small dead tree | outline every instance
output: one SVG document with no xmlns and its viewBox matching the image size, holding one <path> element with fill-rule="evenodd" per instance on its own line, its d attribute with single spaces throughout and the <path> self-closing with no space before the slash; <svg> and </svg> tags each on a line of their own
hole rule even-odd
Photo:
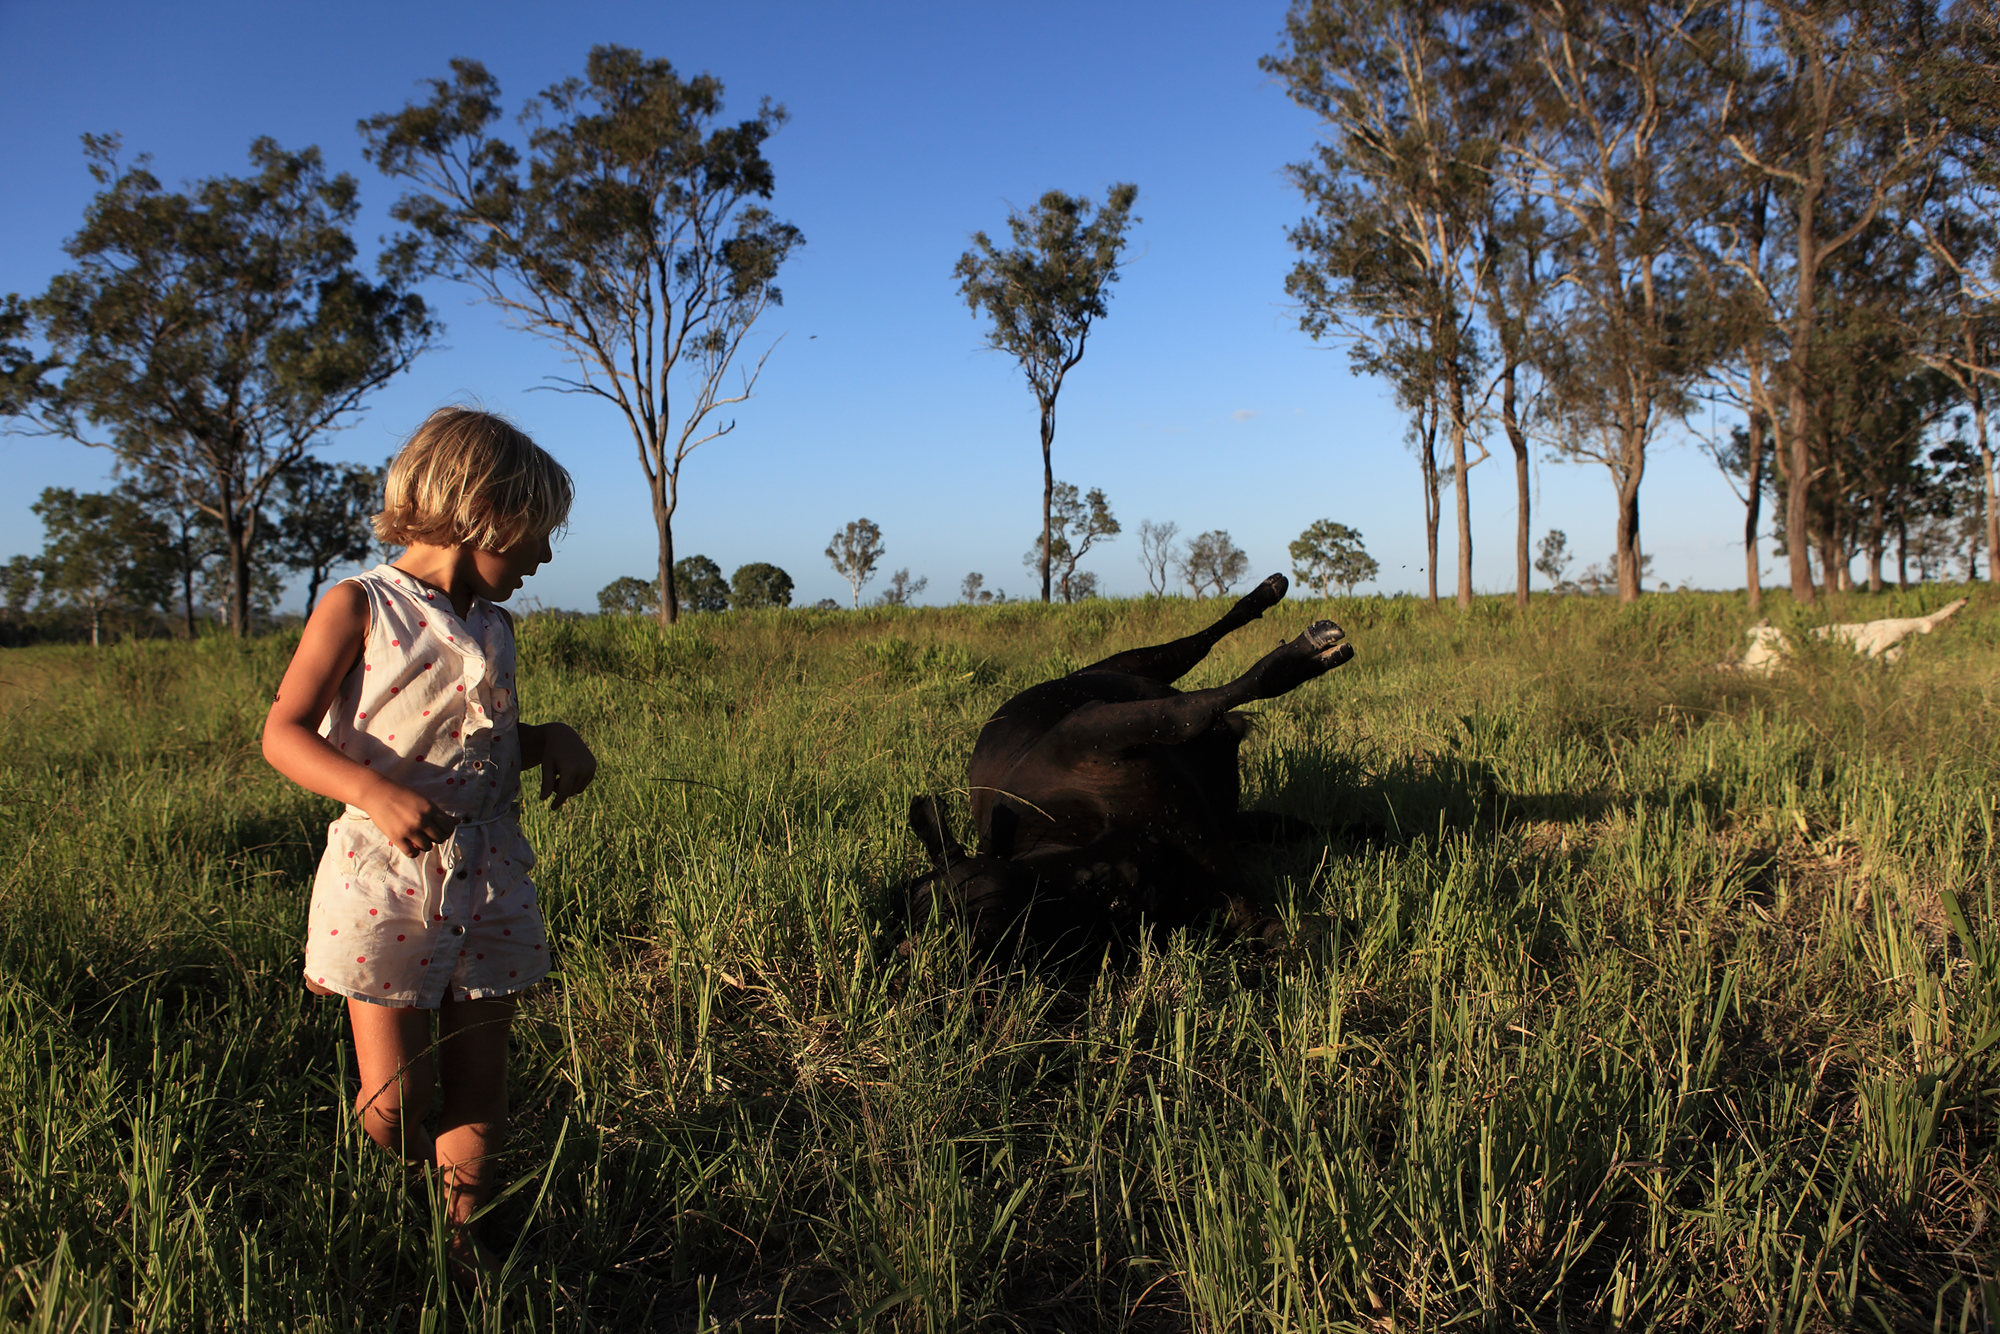
<svg viewBox="0 0 2000 1334">
<path fill-rule="evenodd" d="M 1142 521 L 1140 528 L 1140 562 L 1146 573 L 1149 586 L 1154 593 L 1164 596 L 1170 587 L 1171 573 L 1180 565 L 1180 550 L 1177 542 L 1178 526 L 1175 522 L 1156 522 L 1149 519 Z"/>
<path fill-rule="evenodd" d="M 909 606 L 913 599 L 924 591 L 929 583 L 927 577 L 912 578 L 906 566 L 893 572 L 879 601 L 882 606 Z"/>
</svg>

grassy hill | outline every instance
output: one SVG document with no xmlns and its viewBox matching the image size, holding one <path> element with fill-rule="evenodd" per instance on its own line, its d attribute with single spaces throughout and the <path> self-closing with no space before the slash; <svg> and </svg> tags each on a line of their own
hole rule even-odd
<svg viewBox="0 0 2000 1334">
<path fill-rule="evenodd" d="M 431 1210 L 353 1123 L 342 1010 L 303 993 L 296 972 L 310 876 L 332 811 L 264 766 L 256 733 L 295 638 L 0 650 L 0 1107 L 0 1316 L 34 1329 L 1024 1329 L 1976 1329 L 1998 1317 L 2000 918 L 1996 918 L 2000 600 L 1982 585 L 1772 609 L 1781 625 L 1921 613 L 1969 591 L 1974 604 L 1891 667 L 1811 644 L 1775 679 L 1720 673 L 1749 620 L 1739 594 L 1480 602 L 1468 615 L 1404 600 L 1291 601 L 1229 642 L 1190 682 L 1222 680 L 1319 614 L 1342 621 L 1357 661 L 1259 712 L 1243 765 L 1246 804 L 1383 834 L 1252 856 L 1253 883 L 1295 927 L 1278 954 L 1196 933 L 1113 969 L 976 969 L 941 931 L 904 954 L 895 887 L 921 868 L 902 816 L 912 793 L 958 789 L 977 728 L 1011 692 L 1119 649 L 1188 632 L 1219 609 L 1185 600 L 695 617 L 666 635 L 642 621 L 530 617 L 522 626 L 524 716 L 576 723 L 600 754 L 598 785 L 558 816 L 528 816 L 559 974 L 533 994 L 516 1029 L 514 1136 L 490 1235 L 517 1254 L 513 1297 L 464 1308 L 442 1279 Z"/>
</svg>

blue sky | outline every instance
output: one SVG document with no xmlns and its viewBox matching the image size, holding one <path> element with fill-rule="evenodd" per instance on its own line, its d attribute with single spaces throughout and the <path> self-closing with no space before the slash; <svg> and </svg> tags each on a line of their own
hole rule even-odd
<svg viewBox="0 0 2000 1334">
<path fill-rule="evenodd" d="M 1054 187 L 1098 197 L 1116 180 L 1141 187 L 1129 266 L 1059 404 L 1056 477 L 1106 491 L 1127 533 L 1086 560 L 1111 594 L 1144 592 L 1136 533 L 1142 518 L 1230 532 L 1259 573 L 1287 568 L 1286 543 L 1321 516 L 1357 527 L 1382 568 L 1380 591 L 1422 588 L 1421 483 L 1400 416 L 1381 384 L 1349 375 L 1344 352 L 1305 338 L 1282 290 L 1291 255 L 1284 233 L 1302 210 L 1281 169 L 1311 150 L 1315 125 L 1256 64 L 1278 44 L 1282 3 L 736 4 L 293 3 L 204 0 L 185 5 L 0 0 L 0 116 L 11 130 L 0 150 L 0 292 L 37 293 L 66 262 L 61 250 L 92 192 L 77 136 L 114 130 L 169 183 L 246 170 L 248 144 L 266 133 L 290 148 L 314 143 L 362 185 L 364 250 L 371 255 L 396 190 L 361 159 L 356 120 L 402 106 L 459 54 L 485 61 L 515 109 L 527 95 L 580 70 L 590 45 L 617 42 L 724 81 L 728 111 L 747 116 L 768 95 L 793 118 L 768 146 L 778 185 L 771 205 L 808 239 L 781 279 L 786 302 L 759 324 L 764 343 L 783 335 L 733 434 L 698 451 L 685 469 L 675 545 L 723 567 L 770 560 L 794 575 L 800 602 L 848 594 L 822 554 L 832 532 L 864 515 L 884 529 L 887 572 L 903 565 L 931 582 L 923 601 L 951 601 L 968 570 L 1018 596 L 1036 581 L 1021 559 L 1040 527 L 1035 405 L 1014 363 L 980 347 L 980 327 L 958 299 L 950 270 L 975 229 L 999 233 L 1008 212 Z M 444 345 L 383 391 L 326 455 L 377 463 L 435 405 L 472 400 L 512 415 L 573 470 L 581 492 L 570 532 L 521 598 L 594 609 L 596 590 L 620 574 L 650 575 L 654 541 L 634 446 L 614 410 L 599 401 L 531 390 L 563 365 L 558 349 L 503 325 L 464 290 L 441 284 L 428 292 L 448 327 Z M 1667 439 L 1648 464 L 1642 537 L 1659 579 L 1710 588 L 1742 586 L 1741 509 L 1722 477 L 1694 445 Z M 110 457 L 71 443 L 0 435 L 0 556 L 41 548 L 30 506 L 44 486 L 106 487 Z M 1534 533 L 1562 527 L 1585 563 L 1613 548 L 1612 486 L 1600 466 L 1539 461 Z M 1502 449 L 1472 475 L 1476 586 L 1512 589 L 1513 475 Z M 1448 515 L 1440 563 L 1454 569 Z"/>
</svg>

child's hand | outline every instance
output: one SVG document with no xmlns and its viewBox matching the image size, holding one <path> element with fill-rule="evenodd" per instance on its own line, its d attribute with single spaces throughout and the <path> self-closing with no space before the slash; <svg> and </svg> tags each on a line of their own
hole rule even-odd
<svg viewBox="0 0 2000 1334">
<path fill-rule="evenodd" d="M 559 810 L 567 800 L 584 790 L 594 778 L 597 765 L 594 755 L 578 733 L 564 723 L 550 723 L 540 727 L 541 799 L 548 801 L 550 811 Z"/>
<path fill-rule="evenodd" d="M 384 782 L 379 791 L 362 804 L 372 821 L 394 847 L 414 857 L 449 839 L 458 824 L 458 818 L 439 808 L 417 792 L 393 783 Z"/>
</svg>

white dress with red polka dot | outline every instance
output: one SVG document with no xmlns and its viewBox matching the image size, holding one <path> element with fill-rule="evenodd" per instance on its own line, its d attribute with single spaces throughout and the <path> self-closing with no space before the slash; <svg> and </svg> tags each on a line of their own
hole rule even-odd
<svg viewBox="0 0 2000 1334">
<path fill-rule="evenodd" d="M 461 819 L 453 836 L 416 859 L 391 846 L 362 810 L 351 807 L 329 827 L 328 845 L 313 887 L 304 975 L 333 992 L 383 1005 L 435 1008 L 446 998 L 481 999 L 519 992 L 549 972 L 546 934 L 529 871 L 535 859 L 517 823 L 521 750 L 515 694 L 515 642 L 510 622 L 493 604 L 477 598 L 461 620 L 444 594 L 386 563 L 355 579 L 369 600 L 365 648 L 321 724 L 320 733 L 345 753 Z"/>
</svg>

